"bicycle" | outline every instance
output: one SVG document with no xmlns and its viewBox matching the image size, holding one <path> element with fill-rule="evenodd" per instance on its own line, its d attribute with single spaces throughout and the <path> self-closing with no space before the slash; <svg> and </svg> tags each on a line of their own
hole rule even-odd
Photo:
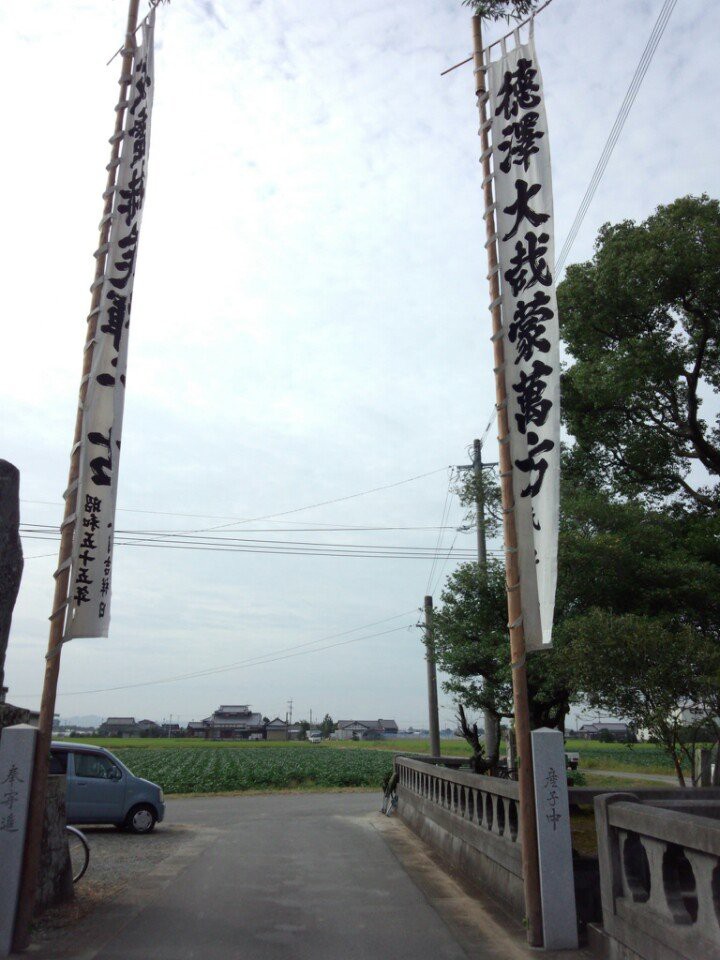
<svg viewBox="0 0 720 960">
<path fill-rule="evenodd" d="M 388 780 L 384 790 L 381 811 L 382 815 L 390 816 L 397 811 L 398 799 L 396 789 L 399 777 L 397 773 L 393 773 Z"/>
<path fill-rule="evenodd" d="M 88 868 L 90 857 L 90 849 L 86 838 L 82 832 L 74 826 L 66 825 L 66 831 L 68 835 L 68 844 L 72 874 L 73 883 L 77 883 L 83 876 Z"/>
</svg>

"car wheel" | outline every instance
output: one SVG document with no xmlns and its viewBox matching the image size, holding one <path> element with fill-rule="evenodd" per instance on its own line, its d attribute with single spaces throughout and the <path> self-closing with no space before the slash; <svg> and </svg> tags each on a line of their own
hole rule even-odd
<svg viewBox="0 0 720 960">
<path fill-rule="evenodd" d="M 155 811 L 150 805 L 138 805 L 130 810 L 126 818 L 124 826 L 126 830 L 136 834 L 145 834 L 151 832 L 155 825 L 157 818 Z"/>
</svg>

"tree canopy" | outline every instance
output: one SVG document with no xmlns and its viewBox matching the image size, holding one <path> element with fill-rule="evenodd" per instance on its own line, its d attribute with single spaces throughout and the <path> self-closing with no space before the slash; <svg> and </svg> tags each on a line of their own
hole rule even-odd
<svg viewBox="0 0 720 960">
<path fill-rule="evenodd" d="M 448 579 L 446 587 L 441 596 L 441 606 L 434 615 L 434 633 L 438 666 L 450 676 L 444 688 L 469 709 L 488 710 L 500 717 L 513 716 L 511 671 L 509 657 L 504 565 L 499 561 L 489 560 L 483 576 L 477 563 L 462 564 Z M 565 671 L 558 670 L 558 659 L 563 655 L 554 649 L 528 660 L 528 680 L 532 726 L 562 727 L 569 708 L 569 694 Z"/>
<path fill-rule="evenodd" d="M 720 713 L 720 684 L 720 518 L 689 512 L 681 507 L 653 510 L 644 504 L 621 501 L 607 490 L 576 487 L 571 468 L 563 479 L 558 582 L 553 649 L 530 654 L 527 660 L 531 726 L 563 727 L 571 702 L 585 702 L 651 731 L 679 767 L 683 750 L 680 708 L 698 705 L 698 722 Z M 477 564 L 464 564 L 449 577 L 434 619 L 438 666 L 449 675 L 444 689 L 470 710 L 489 710 L 502 718 L 513 716 L 504 567 L 499 561 L 489 560 L 484 577 Z"/>
<path fill-rule="evenodd" d="M 575 441 L 563 454 L 558 578 L 553 648 L 527 656 L 531 725 L 562 726 L 571 702 L 584 702 L 634 723 L 660 741 L 674 761 L 680 778 L 687 727 L 715 731 L 720 713 L 720 416 L 705 412 L 720 383 L 720 203 L 705 196 L 679 198 L 640 224 L 628 221 L 602 227 L 591 262 L 571 266 L 558 290 L 561 330 L 572 360 L 563 378 L 563 417 Z M 445 689 L 471 710 L 489 709 L 501 717 L 513 714 L 504 572 L 502 565 L 490 560 L 483 572 L 475 563 L 462 566 L 449 578 L 435 620 L 438 663 L 449 676 Z M 465 506 L 475 499 L 475 478 L 467 474 L 459 494 Z M 483 478 L 485 502 L 497 508 L 497 494 Z M 497 523 L 498 510 L 490 510 L 491 522 Z"/>
<path fill-rule="evenodd" d="M 567 649 L 567 667 L 590 706 L 630 720 L 636 728 L 647 730 L 651 737 L 661 743 L 673 761 L 680 783 L 684 786 L 683 759 L 691 763 L 695 740 L 692 729 L 707 731 L 718 714 L 718 695 L 720 675 L 720 647 L 708 637 L 683 622 L 681 617 L 624 615 L 616 616 L 611 612 L 595 609 L 573 621 L 573 640 Z"/>
<path fill-rule="evenodd" d="M 563 418 L 576 443 L 575 455 L 587 474 L 593 473 L 623 496 L 653 499 L 682 495 L 699 508 L 720 510 L 720 418 L 702 417 L 703 404 L 720 385 L 720 203 L 704 196 L 682 198 L 659 209 L 642 224 L 626 221 L 601 228 L 592 261 L 570 266 L 558 292 L 561 334 L 574 361 L 563 377 Z M 695 464 L 706 470 L 709 480 L 699 482 L 690 473 Z"/>
<path fill-rule="evenodd" d="M 463 6 L 473 7 L 473 13 L 485 19 L 492 20 L 504 19 L 508 21 L 512 19 L 519 20 L 529 16 L 538 5 L 539 0 L 462 0 Z"/>
</svg>

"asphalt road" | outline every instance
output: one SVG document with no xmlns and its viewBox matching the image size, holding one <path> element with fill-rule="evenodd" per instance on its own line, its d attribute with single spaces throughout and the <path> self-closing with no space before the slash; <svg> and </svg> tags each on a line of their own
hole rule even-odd
<svg viewBox="0 0 720 960">
<path fill-rule="evenodd" d="M 192 854 L 164 859 L 145 891 L 140 878 L 127 904 L 120 897 L 114 913 L 99 924 L 97 916 L 88 928 L 96 943 L 77 942 L 78 956 L 86 960 L 313 960 L 366 960 L 391 957 L 395 960 L 462 960 L 470 956 L 404 869 L 373 822 L 380 798 L 376 793 L 328 793 L 169 800 L 166 824 L 191 826 L 195 829 Z"/>
</svg>

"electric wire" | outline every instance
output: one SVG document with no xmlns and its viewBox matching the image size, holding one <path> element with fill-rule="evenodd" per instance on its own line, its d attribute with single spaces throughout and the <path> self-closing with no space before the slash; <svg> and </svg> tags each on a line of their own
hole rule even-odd
<svg viewBox="0 0 720 960">
<path fill-rule="evenodd" d="M 443 536 L 443 526 L 446 522 L 449 510 L 453 472 L 449 469 L 448 478 L 448 483 L 439 528 L 438 536 L 432 563 L 428 577 L 426 588 L 425 595 L 430 595 L 430 586 L 436 565 Z"/>
<path fill-rule="evenodd" d="M 312 649 L 299 649 L 318 643 L 377 625 L 414 613 L 413 610 L 336 634 L 290 647 L 281 648 L 269 654 L 252 657 L 219 666 L 175 676 L 103 688 L 61 692 L 57 696 L 76 696 L 90 694 L 104 693 L 200 678 L 238 669 L 272 663 L 353 643 L 377 638 L 408 629 L 409 624 L 365 636 L 352 638 Z M 18 697 L 38 699 L 39 694 L 18 694 Z"/>
<path fill-rule="evenodd" d="M 310 540 L 266 539 L 235 537 L 224 534 L 211 537 L 172 531 L 161 536 L 150 531 L 129 531 L 117 530 L 115 544 L 138 545 L 179 546 L 228 550 L 234 549 L 252 552 L 325 553 L 329 552 L 379 556 L 417 556 L 429 559 L 437 553 L 438 546 L 377 544 L 338 542 L 319 542 Z M 57 540 L 61 535 L 54 526 L 40 524 L 24 524 L 19 528 L 24 539 Z M 455 529 L 450 527 L 443 527 L 440 533 L 441 537 L 444 529 Z M 470 552 L 461 550 L 461 554 Z"/>
<path fill-rule="evenodd" d="M 318 557 L 397 560 L 430 560 L 438 558 L 438 551 L 432 549 L 409 552 L 401 552 L 402 548 L 396 548 L 396 552 L 380 550 L 337 548 L 330 547 L 323 549 L 260 546 L 199 544 L 176 542 L 159 542 L 155 540 L 119 540 L 114 541 L 116 546 L 130 546 L 159 549 L 212 553 L 230 553 L 280 555 L 302 557 Z M 60 538 L 47 535 L 25 535 L 25 539 L 43 541 L 56 542 Z M 463 549 L 452 551 L 452 555 L 462 559 L 469 559 L 474 555 L 472 551 Z"/>
<path fill-rule="evenodd" d="M 189 532 L 208 532 L 233 526 L 237 524 L 242 524 L 280 517 L 319 507 L 346 501 L 396 487 L 443 472 L 447 468 L 443 467 L 399 481 L 358 492 L 353 494 L 318 502 L 289 510 L 232 522 Z"/>
<path fill-rule="evenodd" d="M 430 594 L 432 596 L 434 596 L 436 592 L 441 580 L 449 559 L 453 550 L 456 541 L 459 535 L 460 530 L 457 530 L 451 545 L 444 559 L 442 566 L 439 570 L 437 578 Z"/>
<path fill-rule="evenodd" d="M 560 273 L 565 263 L 614 150 L 641 85 L 671 16 L 677 0 L 666 0 L 651 33 L 620 108 L 574 220 L 555 263 L 556 276 Z"/>
<path fill-rule="evenodd" d="M 177 531 L 181 532 L 200 533 L 231 526 L 282 517 L 299 512 L 368 495 L 372 493 L 392 488 L 437 474 L 446 470 L 446 466 L 435 470 L 381 486 L 362 491 L 349 495 L 311 504 L 285 511 L 252 518 L 231 518 L 224 516 L 216 516 L 203 514 L 181 513 L 117 507 L 115 511 L 164 516 L 171 516 L 194 519 L 228 519 L 228 523 L 213 527 L 190 531 Z M 28 500 L 22 499 L 20 503 L 40 504 L 54 506 L 62 506 L 55 501 L 39 500 Z"/>
</svg>

